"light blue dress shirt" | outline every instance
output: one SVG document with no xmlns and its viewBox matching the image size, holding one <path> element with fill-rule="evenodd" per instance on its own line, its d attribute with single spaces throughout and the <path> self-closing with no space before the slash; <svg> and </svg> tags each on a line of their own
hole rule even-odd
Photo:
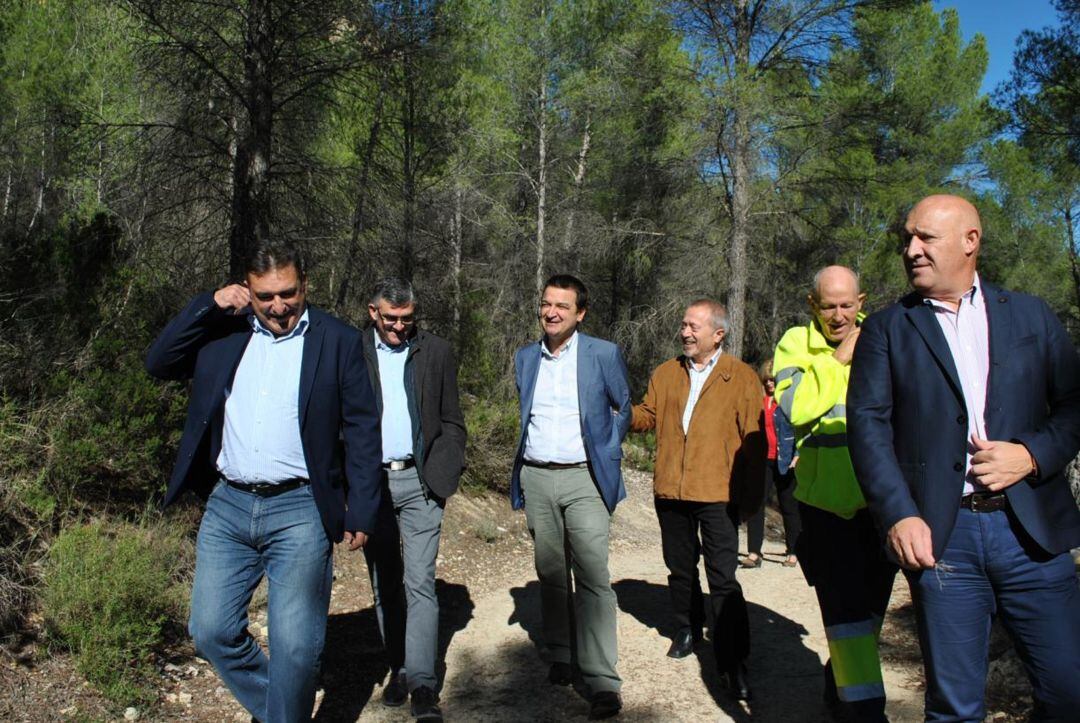
<svg viewBox="0 0 1080 723">
<path fill-rule="evenodd" d="M 222 448 L 217 461 L 217 468 L 225 479 L 247 483 L 275 483 L 309 476 L 301 439 L 299 420 L 299 395 L 304 339 L 310 321 L 306 309 L 295 327 L 288 335 L 276 337 L 251 315 L 253 333 L 237 369 L 225 403 Z"/>
<path fill-rule="evenodd" d="M 413 455 L 412 423 L 405 386 L 405 367 L 409 350 L 409 341 L 395 347 L 387 345 L 380 338 L 376 329 L 372 328 L 371 333 L 375 334 L 375 340 L 382 400 L 381 432 L 382 436 L 383 462 L 410 459 Z"/>
<path fill-rule="evenodd" d="M 576 330 L 556 357 L 547 350 L 545 341 L 541 341 L 541 358 L 537 374 L 524 452 L 525 459 L 536 462 L 549 462 L 567 464 L 586 462 L 587 458 L 582 437 L 578 393 L 577 373 L 578 367 L 578 334 Z"/>
</svg>

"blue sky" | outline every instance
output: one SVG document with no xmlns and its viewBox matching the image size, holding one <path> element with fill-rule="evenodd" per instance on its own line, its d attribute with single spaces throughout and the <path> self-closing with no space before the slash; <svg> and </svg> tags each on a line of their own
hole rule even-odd
<svg viewBox="0 0 1080 723">
<path fill-rule="evenodd" d="M 939 11 L 949 7 L 957 9 L 964 38 L 969 39 L 978 32 L 985 36 L 989 53 L 989 65 L 983 81 L 982 90 L 988 93 L 1009 76 L 1017 36 L 1025 29 L 1040 29 L 1044 26 L 1057 26 L 1057 15 L 1050 0 L 934 0 L 934 8 Z"/>
</svg>

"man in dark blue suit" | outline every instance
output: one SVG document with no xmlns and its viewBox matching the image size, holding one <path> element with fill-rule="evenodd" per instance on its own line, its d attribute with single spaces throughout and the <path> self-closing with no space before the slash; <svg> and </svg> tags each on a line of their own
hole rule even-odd
<svg viewBox="0 0 1080 723">
<path fill-rule="evenodd" d="M 1041 299 L 996 288 L 975 273 L 982 232 L 977 211 L 968 201 L 954 196 L 931 196 L 920 201 L 908 215 L 903 232 L 903 259 L 914 293 L 866 320 L 855 352 L 848 396 L 849 446 L 857 477 L 891 552 L 906 571 L 915 605 L 927 679 L 926 719 L 938 721 L 982 721 L 991 617 L 1001 615 L 1033 684 L 1036 720 L 1076 720 L 1080 706 L 1080 597 L 1069 549 L 1080 544 L 1080 515 L 1063 472 L 1080 447 L 1080 368 L 1076 350 L 1056 317 Z"/>
<path fill-rule="evenodd" d="M 611 586 L 608 559 L 610 516 L 626 493 L 621 474 L 621 442 L 631 422 L 630 397 L 626 366 L 617 345 L 576 331 L 587 311 L 588 295 L 584 283 L 571 275 L 555 275 L 547 281 L 538 310 L 544 338 L 519 350 L 515 358 L 515 375 L 520 401 L 520 438 L 511 478 L 512 508 L 525 509 L 541 591 L 544 660 L 550 664 L 549 682 L 568 686 L 572 681 L 572 647 L 576 647 L 578 669 L 591 692 L 591 719 L 611 717 L 621 710 L 621 680 L 616 671 L 617 651 L 616 598 Z M 573 572 L 573 626 L 571 619 L 568 583 Z M 571 628 L 576 632 L 576 641 L 570 641 Z"/>
<path fill-rule="evenodd" d="M 352 550 L 361 547 L 374 526 L 380 499 L 381 456 L 378 417 L 357 330 L 305 304 L 306 280 L 301 255 L 289 244 L 266 244 L 248 262 L 245 282 L 196 296 L 167 326 L 148 352 L 146 367 L 156 378 L 192 380 L 187 421 L 164 504 L 168 505 L 186 488 L 208 497 L 199 533 L 189 628 L 199 653 L 209 660 L 241 704 L 259 721 L 280 723 L 310 720 L 325 632 L 332 576 L 332 544 L 345 539 Z M 268 618 L 272 653 L 268 658 L 247 630 L 247 610 L 256 586 L 265 575 L 269 580 Z"/>
</svg>

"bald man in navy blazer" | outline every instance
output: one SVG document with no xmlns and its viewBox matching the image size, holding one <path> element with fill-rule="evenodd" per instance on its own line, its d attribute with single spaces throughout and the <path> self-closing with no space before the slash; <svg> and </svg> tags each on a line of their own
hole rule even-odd
<svg viewBox="0 0 1080 723">
<path fill-rule="evenodd" d="M 1080 512 L 1071 494 L 1064 470 L 1080 449 L 1080 365 L 1075 348 L 1057 318 L 1041 299 L 997 288 L 980 277 L 975 267 L 982 235 L 978 211 L 961 197 L 938 195 L 921 200 L 908 215 L 903 233 L 903 259 L 914 293 L 866 319 L 855 351 L 848 395 L 849 446 L 857 477 L 890 551 L 905 569 L 914 599 L 927 679 L 926 719 L 937 721 L 983 721 L 990 621 L 997 614 L 1011 633 L 1034 689 L 1035 720 L 1077 720 L 1080 715 L 1080 596 L 1069 548 L 1080 545 Z"/>
</svg>

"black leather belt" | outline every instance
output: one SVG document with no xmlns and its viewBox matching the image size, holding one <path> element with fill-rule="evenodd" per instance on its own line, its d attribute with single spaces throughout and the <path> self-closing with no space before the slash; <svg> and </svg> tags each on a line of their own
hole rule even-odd
<svg viewBox="0 0 1080 723">
<path fill-rule="evenodd" d="M 540 462 L 525 459 L 522 463 L 526 466 L 543 469 L 556 470 L 583 468 L 587 466 L 587 462 L 569 463 L 547 462 Z"/>
<path fill-rule="evenodd" d="M 961 497 L 960 507 L 979 513 L 986 512 L 991 512 L 1005 509 L 1007 505 L 1007 497 L 1004 492 L 992 493 L 977 492 Z"/>
<path fill-rule="evenodd" d="M 226 483 L 233 488 L 262 497 L 273 497 L 299 488 L 305 485 L 309 484 L 309 480 L 304 478 L 293 478 L 277 483 L 268 483 L 264 482 L 254 483 L 246 483 L 225 479 Z"/>
<path fill-rule="evenodd" d="M 414 457 L 404 460 L 392 460 L 389 462 L 385 462 L 381 465 L 383 469 L 391 471 L 400 471 L 412 468 L 416 465 Z"/>
</svg>

